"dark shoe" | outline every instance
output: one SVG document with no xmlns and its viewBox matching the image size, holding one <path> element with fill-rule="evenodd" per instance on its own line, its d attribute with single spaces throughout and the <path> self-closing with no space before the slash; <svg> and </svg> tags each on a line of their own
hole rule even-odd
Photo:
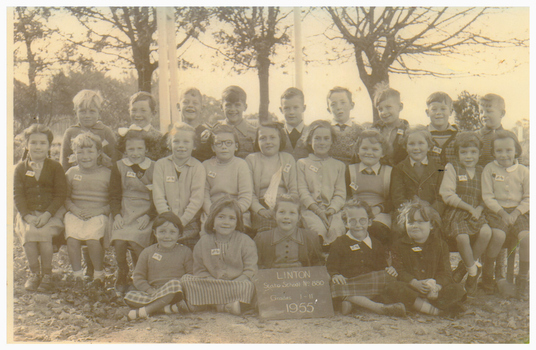
<svg viewBox="0 0 536 350">
<path fill-rule="evenodd" d="M 525 301 L 529 300 L 529 286 L 528 279 L 526 278 L 521 277 L 517 276 L 516 281 L 516 296 L 517 298 Z"/>
<path fill-rule="evenodd" d="M 503 298 L 511 298 L 516 296 L 516 288 L 514 284 L 507 281 L 509 280 L 505 279 L 501 279 L 496 281 L 497 288 L 500 294 Z"/>
<path fill-rule="evenodd" d="M 104 281 L 103 281 L 100 279 L 95 279 L 89 283 L 89 288 L 96 290 L 104 290 Z"/>
<path fill-rule="evenodd" d="M 342 315 L 349 315 L 352 311 L 352 304 L 350 301 L 344 300 L 341 305 L 341 311 Z"/>
<path fill-rule="evenodd" d="M 494 293 L 496 288 L 496 284 L 494 279 L 491 277 L 490 277 L 483 275 L 482 278 L 482 282 L 480 285 L 480 286 L 484 291 L 487 295 L 495 294 Z"/>
<path fill-rule="evenodd" d="M 463 261 L 460 261 L 457 266 L 452 275 L 455 282 L 456 283 L 460 283 L 463 279 L 467 273 L 467 270 L 465 265 Z"/>
<path fill-rule="evenodd" d="M 27 280 L 24 285 L 24 288 L 28 291 L 36 291 L 38 288 L 41 282 L 41 277 L 39 274 L 35 273 L 31 273 L 29 278 Z"/>
<path fill-rule="evenodd" d="M 404 304 L 402 303 L 394 303 L 396 304 L 392 304 L 384 305 L 382 308 L 384 312 L 384 315 L 399 317 L 406 317 L 406 309 Z"/>
<path fill-rule="evenodd" d="M 462 314 L 466 311 L 466 307 L 460 302 L 456 302 L 449 307 L 445 310 L 443 310 L 441 314 L 445 317 L 453 318 L 457 317 Z"/>
<path fill-rule="evenodd" d="M 477 275 L 473 276 L 468 275 L 465 285 L 465 288 L 469 296 L 473 296 L 476 294 L 477 288 L 477 284 L 478 280 L 482 273 L 482 268 L 479 266 L 477 266 Z"/>
<path fill-rule="evenodd" d="M 122 273 L 118 273 L 117 276 L 116 280 L 114 284 L 114 288 L 116 292 L 117 293 L 123 295 L 125 294 L 128 286 L 127 281 L 127 275 Z"/>
<path fill-rule="evenodd" d="M 44 292 L 50 292 L 54 291 L 54 282 L 51 274 L 44 274 L 41 280 L 38 290 Z"/>
</svg>

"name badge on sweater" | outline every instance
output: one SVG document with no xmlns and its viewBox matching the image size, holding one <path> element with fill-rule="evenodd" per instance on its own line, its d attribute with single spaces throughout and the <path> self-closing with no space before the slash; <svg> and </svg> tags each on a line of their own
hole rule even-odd
<svg viewBox="0 0 536 350">
<path fill-rule="evenodd" d="M 136 174 L 134 172 L 130 171 L 129 170 L 126 174 L 127 177 L 132 178 L 136 178 Z"/>
<path fill-rule="evenodd" d="M 350 248 L 353 252 L 354 251 L 360 250 L 360 248 L 359 244 L 354 244 L 356 245 L 350 246 Z"/>
<path fill-rule="evenodd" d="M 211 178 L 215 178 L 216 177 L 216 173 L 212 171 L 209 171 L 207 175 Z"/>
<path fill-rule="evenodd" d="M 166 178 L 166 182 L 168 183 L 172 183 L 176 181 L 176 177 L 174 176 L 167 176 Z"/>
<path fill-rule="evenodd" d="M 358 189 L 358 185 L 356 185 L 353 181 L 349 186 L 355 191 L 359 190 Z"/>
<path fill-rule="evenodd" d="M 397 134 L 399 135 L 403 135 L 404 134 L 404 130 L 402 129 L 397 129 Z"/>
<path fill-rule="evenodd" d="M 28 170 L 25 175 L 31 177 L 35 177 L 35 171 L 29 170 Z"/>
<path fill-rule="evenodd" d="M 420 247 L 414 247 L 411 249 L 415 252 L 421 252 L 422 250 L 422 248 Z"/>
<path fill-rule="evenodd" d="M 468 179 L 467 175 L 460 175 L 459 174 L 458 179 L 460 182 L 467 181 L 468 181 Z"/>
<path fill-rule="evenodd" d="M 504 182 L 505 180 L 504 176 L 502 175 L 496 175 L 495 177 L 495 181 Z"/>
<path fill-rule="evenodd" d="M 313 165 L 310 165 L 309 169 L 316 173 L 317 173 L 319 169 Z"/>
<path fill-rule="evenodd" d="M 158 261 L 161 261 L 162 257 L 162 255 L 158 253 L 155 252 L 152 257 L 154 259 Z"/>
<path fill-rule="evenodd" d="M 82 181 L 82 175 L 78 174 L 75 174 L 73 180 L 76 181 Z"/>
<path fill-rule="evenodd" d="M 153 189 L 153 184 L 149 184 L 145 186 L 147 187 L 146 188 L 150 191 L 154 190 Z"/>
<path fill-rule="evenodd" d="M 219 255 L 221 254 L 221 250 L 218 248 L 214 248 L 216 249 L 211 249 L 211 254 L 212 256 Z"/>
<path fill-rule="evenodd" d="M 289 173 L 289 172 L 291 168 L 291 164 L 286 164 L 284 168 L 283 167 L 283 172 L 288 173 Z"/>
<path fill-rule="evenodd" d="M 436 153 L 437 154 L 441 154 L 442 152 L 442 148 L 440 148 L 436 146 L 434 146 L 432 150 L 432 152 Z"/>
</svg>

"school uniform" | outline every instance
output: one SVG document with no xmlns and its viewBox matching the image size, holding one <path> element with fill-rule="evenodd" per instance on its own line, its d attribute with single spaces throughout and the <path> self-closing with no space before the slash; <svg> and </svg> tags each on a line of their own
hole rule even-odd
<svg viewBox="0 0 536 350">
<path fill-rule="evenodd" d="M 28 158 L 16 164 L 14 175 L 14 203 L 18 212 L 15 227 L 15 232 L 19 234 L 23 245 L 27 242 L 51 242 L 53 236 L 59 235 L 64 228 L 63 217 L 65 210 L 63 206 L 67 195 L 67 181 L 61 164 L 47 157 L 44 161 L 41 169 L 33 169 L 39 166 Z M 40 228 L 38 228 L 28 223 L 23 220 L 24 216 L 30 214 L 39 216 L 45 212 L 49 212 L 52 215 L 47 224 Z"/>
<path fill-rule="evenodd" d="M 433 145 L 432 149 L 428 153 L 428 158 L 434 160 L 443 170 L 447 163 L 452 163 L 458 160 L 459 158 L 455 151 L 454 147 L 454 143 L 458 130 L 457 125 L 450 125 L 444 130 L 439 130 L 435 128 L 431 123 L 427 127 L 430 132 L 432 136 Z"/>
<path fill-rule="evenodd" d="M 497 129 L 492 129 L 485 125 L 483 127 L 476 131 L 477 135 L 481 138 L 482 142 L 482 153 L 479 158 L 478 165 L 484 167 L 495 160 L 492 149 L 492 144 L 494 140 L 496 131 L 505 130 L 501 124 Z"/>
<path fill-rule="evenodd" d="M 331 245 L 326 265 L 330 277 L 337 275 L 341 275 L 347 278 L 347 283 L 343 285 L 331 283 L 331 292 L 332 298 L 352 296 L 358 296 L 373 297 L 378 295 L 382 292 L 386 282 L 390 280 L 389 275 L 384 271 L 387 266 L 387 253 L 380 241 L 369 235 L 362 241 L 356 240 L 349 231 L 346 234 L 337 238 Z"/>
<path fill-rule="evenodd" d="M 235 154 L 239 158 L 245 159 L 248 154 L 254 153 L 254 145 L 256 137 L 257 127 L 256 127 L 246 120 L 242 119 L 238 124 L 234 125 L 230 124 L 226 119 L 222 124 L 232 126 L 236 132 L 238 139 L 238 149 Z"/>
<path fill-rule="evenodd" d="M 322 265 L 323 259 L 321 253 L 321 249 L 317 234 L 312 231 L 300 228 L 289 235 L 287 235 L 276 228 L 266 231 L 260 232 L 256 235 L 254 240 L 257 247 L 259 269 L 302 267 L 317 266 Z"/>
<path fill-rule="evenodd" d="M 428 300 L 432 305 L 439 309 L 444 310 L 456 303 L 465 299 L 466 293 L 463 285 L 453 282 L 449 256 L 449 251 L 446 242 L 442 240 L 436 232 L 431 232 L 427 240 L 422 244 L 415 243 L 406 235 L 399 240 L 392 250 L 392 265 L 396 270 L 398 274 L 397 281 L 386 284 L 383 295 L 387 303 L 403 302 L 407 308 L 411 308 L 418 297 L 426 299 L 426 295 L 420 293 L 411 287 L 409 283 L 414 279 L 418 280 L 433 279 L 442 287 L 438 294 L 438 298 L 434 300 Z"/>
<path fill-rule="evenodd" d="M 469 204 L 475 208 L 482 204 L 482 190 L 481 181 L 483 168 L 477 164 L 473 176 L 462 166 L 457 162 L 453 163 L 447 163 L 439 192 L 446 204 L 446 208 L 442 218 L 445 226 L 443 232 L 446 238 L 454 238 L 461 234 L 466 234 L 472 236 L 479 233 L 483 225 L 487 223 L 484 215 L 480 215 L 478 220 L 473 218 L 470 212 L 457 207 L 462 201 Z"/>
<path fill-rule="evenodd" d="M 119 159 L 118 158 L 116 147 L 116 139 L 112 129 L 105 125 L 99 120 L 95 125 L 89 129 L 82 127 L 80 123 L 72 126 L 67 129 L 64 134 L 62 144 L 60 159 L 65 172 L 72 166 L 76 165 L 76 156 L 71 148 L 71 144 L 73 139 L 80 134 L 88 131 L 100 137 L 102 144 L 102 148 L 105 158 L 109 158 L 104 161 L 105 165 L 110 166 Z"/>
<path fill-rule="evenodd" d="M 332 121 L 332 129 L 335 134 L 335 139 L 330 149 L 330 156 L 338 160 L 343 162 L 346 166 L 356 159 L 357 151 L 356 147 L 358 138 L 363 130 L 363 127 L 351 120 L 349 120 L 343 124 Z"/>
<path fill-rule="evenodd" d="M 308 127 L 302 121 L 297 127 L 293 127 L 285 123 L 285 129 L 286 147 L 281 151 L 288 153 L 292 155 L 296 161 L 299 159 L 308 157 L 309 151 L 306 143 L 306 139 L 308 132 Z"/>
<path fill-rule="evenodd" d="M 346 191 L 344 179 L 345 173 L 345 167 L 344 163 L 330 157 L 323 159 L 311 153 L 307 158 L 300 159 L 297 163 L 298 185 L 298 191 L 303 208 L 302 213 L 302 217 L 306 227 L 312 230 L 323 237 L 324 245 L 328 245 L 345 232 L 345 228 L 340 212 L 345 203 L 346 195 Z M 313 204 L 317 204 L 321 209 L 326 210 L 331 208 L 336 212 L 331 218 L 331 223 L 329 229 L 326 228 L 320 218 L 312 211 L 307 209 Z"/>
<path fill-rule="evenodd" d="M 153 219 L 156 215 L 154 207 L 152 203 L 152 187 L 155 162 L 146 156 L 145 160 L 138 164 L 134 164 L 127 158 L 117 161 L 112 168 L 110 183 L 110 206 L 113 219 L 117 214 L 121 215 L 124 221 L 123 227 L 119 229 L 112 229 L 111 244 L 116 240 L 128 241 L 133 242 L 144 248 L 149 246 L 152 228 L 152 221 L 143 229 L 139 229 L 139 224 L 138 219 L 145 215 L 149 215 Z"/>
<path fill-rule="evenodd" d="M 262 209 L 271 209 L 274 207 L 276 198 L 282 194 L 292 194 L 298 196 L 296 163 L 292 155 L 284 152 L 279 152 L 278 156 L 279 160 L 279 170 L 274 173 L 268 173 L 264 168 L 264 156 L 260 151 L 247 156 L 246 161 L 252 173 L 253 181 L 253 189 L 251 207 L 251 213 L 252 229 L 260 231 L 264 231 L 277 227 L 274 219 L 266 219 L 257 214 Z"/>
<path fill-rule="evenodd" d="M 403 203 L 410 200 L 415 196 L 430 203 L 441 215 L 443 204 L 438 192 L 442 177 L 443 169 L 439 166 L 431 159 L 424 159 L 420 166 L 408 156 L 406 159 L 395 166 L 392 171 L 390 188 L 391 200 L 394 209 L 398 210 Z M 417 169 L 422 166 L 421 170 Z"/>
<path fill-rule="evenodd" d="M 136 289 L 128 292 L 123 299 L 129 306 L 137 308 L 147 305 L 158 299 L 170 294 L 176 295 L 170 304 L 174 304 L 181 300 L 183 292 L 180 279 L 183 275 L 192 273 L 193 269 L 193 256 L 191 250 L 187 247 L 181 244 L 177 244 L 172 248 L 161 248 L 158 244 L 154 244 L 143 250 L 139 258 L 133 273 L 133 282 Z M 146 292 L 151 288 L 156 289 L 156 293 L 150 294 Z"/>
<path fill-rule="evenodd" d="M 194 258 L 193 275 L 184 275 L 181 280 L 185 292 L 186 298 L 191 305 L 214 305 L 227 304 L 235 301 L 250 304 L 254 293 L 254 285 L 251 279 L 257 270 L 257 249 L 253 240 L 243 233 L 236 231 L 231 233 L 228 241 L 224 242 L 217 241 L 215 233 L 202 236 L 196 245 L 193 254 Z M 238 281 L 233 280 L 243 275 L 248 279 Z"/>
<path fill-rule="evenodd" d="M 389 150 L 385 150 L 385 154 L 380 161 L 383 164 L 389 165 L 393 167 L 407 157 L 406 145 L 404 143 L 404 137 L 406 132 L 409 128 L 409 121 L 400 118 L 394 128 L 387 135 L 387 126 L 381 119 L 374 123 L 372 127 L 378 130 L 385 138 L 389 146 Z"/>
</svg>

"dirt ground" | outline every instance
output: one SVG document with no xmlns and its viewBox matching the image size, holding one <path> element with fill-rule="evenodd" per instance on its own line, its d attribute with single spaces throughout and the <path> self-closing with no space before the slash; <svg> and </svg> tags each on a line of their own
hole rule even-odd
<svg viewBox="0 0 536 350">
<path fill-rule="evenodd" d="M 480 290 L 475 298 L 468 299 L 466 303 L 467 311 L 455 319 L 442 318 L 411 313 L 404 319 L 378 315 L 362 310 L 356 310 L 349 316 L 342 316 L 337 310 L 334 317 L 297 320 L 261 320 L 253 309 L 247 311 L 241 316 L 206 311 L 194 314 L 158 315 L 145 320 L 129 321 L 125 317 L 129 309 L 110 292 L 98 292 L 73 288 L 73 284 L 68 277 L 69 263 L 65 245 L 54 257 L 54 269 L 57 292 L 50 294 L 26 292 L 23 287 L 27 272 L 27 265 L 21 246 L 15 243 L 14 252 L 13 328 L 8 330 L 8 340 L 11 333 L 13 342 L 124 343 L 290 343 L 298 344 L 309 343 L 333 343 L 337 344 L 352 343 L 393 343 L 400 344 L 423 343 L 529 343 L 529 302 L 502 298 L 498 295 L 486 296 Z M 114 263 L 112 252 L 107 250 L 106 261 L 107 286 L 113 286 Z M 452 261 L 458 260 L 457 254 L 453 254 Z"/>
</svg>

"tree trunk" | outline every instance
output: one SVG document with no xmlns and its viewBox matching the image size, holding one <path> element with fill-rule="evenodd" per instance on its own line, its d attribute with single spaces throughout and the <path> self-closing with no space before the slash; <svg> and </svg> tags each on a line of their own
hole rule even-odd
<svg viewBox="0 0 536 350">
<path fill-rule="evenodd" d="M 28 100 L 31 104 L 28 109 L 30 112 L 31 123 L 39 122 L 38 109 L 37 89 L 36 84 L 36 79 L 37 65 L 34 54 L 31 47 L 32 39 L 26 38 L 25 44 L 26 44 L 28 64 L 29 91 L 30 95 L 30 99 Z"/>
<path fill-rule="evenodd" d="M 356 62 L 360 77 L 366 88 L 370 98 L 372 104 L 373 114 L 373 123 L 379 122 L 379 114 L 374 103 L 374 98 L 375 88 L 377 84 L 382 82 L 389 83 L 389 74 L 388 67 L 385 67 L 377 65 L 373 67 L 370 74 L 368 74 L 365 68 L 365 64 L 361 56 L 361 51 L 356 52 Z"/>
<path fill-rule="evenodd" d="M 267 54 L 259 53 L 257 59 L 257 66 L 259 81 L 260 100 L 259 109 L 259 123 L 272 121 L 271 120 L 269 113 L 269 71 L 271 62 Z"/>
<path fill-rule="evenodd" d="M 149 62 L 149 57 L 147 57 L 146 62 L 143 62 L 139 65 L 137 65 L 138 79 L 138 90 L 147 92 L 151 93 L 151 81 L 152 75 L 155 69 L 156 65 Z"/>
</svg>

